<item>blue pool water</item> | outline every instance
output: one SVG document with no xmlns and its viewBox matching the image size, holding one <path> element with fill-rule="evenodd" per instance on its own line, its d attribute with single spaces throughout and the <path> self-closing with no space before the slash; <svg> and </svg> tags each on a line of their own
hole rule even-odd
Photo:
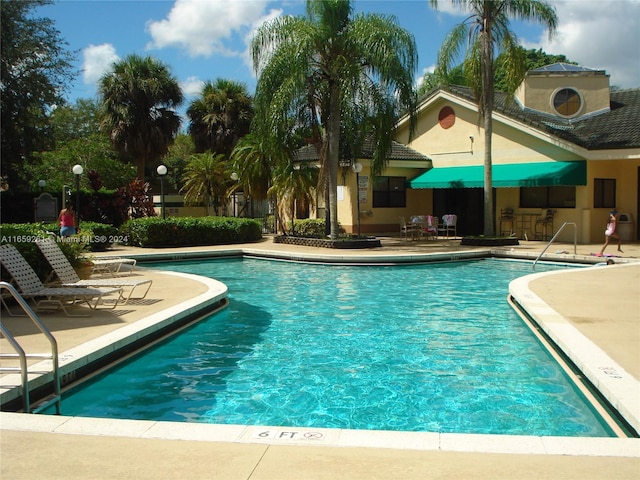
<svg viewBox="0 0 640 480">
<path fill-rule="evenodd" d="M 292 263 L 253 259 L 218 260 L 151 264 L 156 268 L 214 277 L 229 286 L 229 307 L 129 361 L 81 385 L 62 400 L 63 415 L 236 424 L 473 433 L 580 436 L 612 436 L 610 429 L 599 419 L 558 366 L 507 303 L 508 282 L 532 272 L 531 263 L 491 260 L 405 266 L 338 266 Z M 561 267 L 538 265 L 536 272 Z"/>
</svg>

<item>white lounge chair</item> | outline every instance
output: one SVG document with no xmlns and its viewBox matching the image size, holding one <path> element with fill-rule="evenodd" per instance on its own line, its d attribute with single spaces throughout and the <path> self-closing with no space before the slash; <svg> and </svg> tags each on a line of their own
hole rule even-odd
<svg viewBox="0 0 640 480">
<path fill-rule="evenodd" d="M 67 316 L 89 316 L 87 315 L 71 315 L 66 307 L 85 303 L 92 310 L 96 309 L 106 295 L 117 295 L 111 308 L 115 308 L 118 304 L 122 295 L 122 288 L 97 288 L 63 287 L 52 288 L 44 286 L 37 274 L 16 248 L 10 244 L 0 245 L 0 262 L 11 276 L 16 285 L 18 290 L 22 297 L 33 302 L 36 309 L 40 310 L 53 309 L 62 309 Z M 8 313 L 12 315 L 3 298 L 2 303 L 7 307 Z"/>
<path fill-rule="evenodd" d="M 131 298 L 140 299 L 145 298 L 152 284 L 152 279 L 125 279 L 121 278 L 105 279 L 80 279 L 75 270 L 63 252 L 54 240 L 50 239 L 36 240 L 36 244 L 51 266 L 54 272 L 59 279 L 63 287 L 84 287 L 88 286 L 99 287 L 123 287 L 123 294 L 126 288 L 127 294 L 122 297 L 126 304 Z M 143 291 L 142 296 L 132 297 L 133 293 L 139 286 Z"/>
<path fill-rule="evenodd" d="M 136 259 L 117 257 L 99 257 L 92 260 L 92 273 L 106 275 L 119 276 L 125 272 L 121 268 L 126 265 L 128 269 L 127 273 L 131 273 L 134 269 L 137 263 Z"/>
</svg>

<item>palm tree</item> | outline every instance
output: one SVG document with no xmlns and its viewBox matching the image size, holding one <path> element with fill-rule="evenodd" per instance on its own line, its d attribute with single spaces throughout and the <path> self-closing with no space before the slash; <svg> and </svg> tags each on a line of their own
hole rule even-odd
<svg viewBox="0 0 640 480">
<path fill-rule="evenodd" d="M 275 196 L 281 213 L 278 217 L 281 219 L 288 216 L 291 220 L 291 232 L 295 234 L 295 221 L 297 212 L 308 206 L 314 206 L 313 188 L 317 183 L 318 172 L 317 168 L 308 164 L 295 164 L 291 161 L 286 161 L 278 164 L 275 169 L 273 179 L 273 184 L 269 190 L 269 194 Z M 285 226 L 281 224 L 282 230 L 286 232 Z"/>
<path fill-rule="evenodd" d="M 274 166 L 282 161 L 284 150 L 270 147 L 268 137 L 253 133 L 249 133 L 239 140 L 233 151 L 230 159 L 232 163 L 231 169 L 237 176 L 237 181 L 232 190 L 242 190 L 247 198 L 258 200 L 263 200 L 267 199 Z"/>
<path fill-rule="evenodd" d="M 183 178 L 184 184 L 179 193 L 184 193 L 184 199 L 186 204 L 197 204 L 202 202 L 206 205 L 207 215 L 211 215 L 211 206 L 216 214 L 220 203 L 220 199 L 224 197 L 230 181 L 227 177 L 226 159 L 224 155 L 220 154 L 215 155 L 210 152 L 195 154 L 191 156 L 188 163 L 185 168 L 185 173 Z"/>
<path fill-rule="evenodd" d="M 109 132 L 111 142 L 120 153 L 134 158 L 137 168 L 137 178 L 141 180 L 145 179 L 145 167 L 148 162 L 156 162 L 167 150 L 180 126 L 180 116 L 173 110 L 183 102 L 183 95 L 177 80 L 170 73 L 168 67 L 153 58 L 131 55 L 113 64 L 112 71 L 105 73 L 99 81 L 99 93 L 104 112 L 103 125 Z"/>
<path fill-rule="evenodd" d="M 191 120 L 189 132 L 193 139 L 196 146 L 196 151 L 200 153 L 209 150 L 229 156 L 238 140 L 249 132 L 250 126 L 253 116 L 252 98 L 249 94 L 245 85 L 231 80 L 217 79 L 214 83 L 206 82 L 200 97 L 192 102 L 187 111 L 187 115 Z"/>
<path fill-rule="evenodd" d="M 524 76 L 526 65 L 523 50 L 518 48 L 516 35 L 508 29 L 510 19 L 533 21 L 541 24 L 547 28 L 550 36 L 554 34 L 557 24 L 556 9 L 544 1 L 534 0 L 450 0 L 453 4 L 470 11 L 471 15 L 449 33 L 439 52 L 437 63 L 443 79 L 448 78 L 451 67 L 462 48 L 468 45 L 463 63 L 464 74 L 476 97 L 484 130 L 485 149 L 484 154 L 484 234 L 491 236 L 495 234 L 493 203 L 492 176 L 492 115 L 494 107 L 494 60 L 496 51 L 502 51 L 505 58 L 505 74 L 504 83 L 507 94 L 512 95 Z M 437 8 L 438 0 L 430 0 L 432 7 Z"/>
<path fill-rule="evenodd" d="M 331 239 L 338 237 L 337 202 L 337 180 L 340 157 L 341 134 L 348 136 L 343 141 L 356 147 L 363 133 L 360 127 L 366 126 L 377 146 L 372 165 L 372 175 L 380 174 L 386 163 L 386 156 L 390 148 L 394 128 L 399 112 L 409 113 L 412 128 L 415 124 L 416 95 L 413 86 L 413 75 L 417 61 L 415 41 L 411 34 L 398 26 L 395 17 L 375 14 L 362 14 L 352 17 L 353 8 L 349 0 L 307 0 L 306 16 L 279 18 L 263 25 L 252 40 L 252 53 L 255 71 L 259 74 L 255 98 L 257 121 L 263 125 L 272 137 L 278 139 L 291 127 L 291 116 L 297 119 L 297 127 L 304 126 L 313 130 L 320 141 L 321 179 L 328 192 Z"/>
</svg>

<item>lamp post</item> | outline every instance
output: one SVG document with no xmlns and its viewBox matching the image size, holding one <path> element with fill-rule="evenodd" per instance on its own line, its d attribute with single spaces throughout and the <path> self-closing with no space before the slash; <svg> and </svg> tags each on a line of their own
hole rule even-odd
<svg viewBox="0 0 640 480">
<path fill-rule="evenodd" d="M 75 207 L 76 213 L 76 231 L 79 232 L 80 222 L 80 194 L 79 189 L 80 181 L 80 177 L 83 173 L 83 168 L 80 164 L 73 165 L 72 171 L 75 176 L 76 190 L 76 203 Z"/>
<path fill-rule="evenodd" d="M 38 185 L 40 189 L 41 193 L 43 193 L 44 189 L 44 188 L 46 185 L 46 181 L 42 179 L 38 181 Z"/>
<path fill-rule="evenodd" d="M 161 200 L 162 218 L 165 219 L 166 217 L 165 210 L 164 187 L 164 179 L 167 174 L 168 171 L 166 166 L 162 164 L 156 168 L 157 173 L 160 177 L 161 187 Z"/>
<path fill-rule="evenodd" d="M 234 187 L 233 194 L 233 212 L 235 218 L 237 216 L 236 207 L 236 195 L 237 191 Z M 237 173 L 236 172 L 232 172 L 230 176 L 231 179 L 236 183 L 239 177 Z"/>
<path fill-rule="evenodd" d="M 356 174 L 356 192 L 357 214 L 357 233 L 359 238 L 361 233 L 360 230 L 360 206 L 359 183 L 359 174 L 363 168 L 362 163 L 357 162 L 352 165 L 352 169 Z"/>
</svg>

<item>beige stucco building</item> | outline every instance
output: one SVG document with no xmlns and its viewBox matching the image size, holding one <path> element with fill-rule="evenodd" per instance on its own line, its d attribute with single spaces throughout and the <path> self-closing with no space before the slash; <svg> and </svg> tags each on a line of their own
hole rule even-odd
<svg viewBox="0 0 640 480">
<path fill-rule="evenodd" d="M 496 231 L 531 237 L 535 236 L 536 220 L 553 211 L 553 228 L 546 232 L 548 238 L 567 221 L 575 224 L 578 243 L 588 243 L 602 241 L 608 212 L 615 208 L 620 214 L 619 227 L 625 241 L 638 240 L 640 161 L 640 89 L 610 91 L 609 76 L 603 71 L 565 64 L 555 64 L 528 72 L 513 101 L 509 102 L 504 94 L 497 92 L 493 121 L 492 154 Z M 350 168 L 343 169 L 339 190 L 339 221 L 347 232 L 356 232 L 359 217 L 361 234 L 399 232 L 399 217 L 453 214 L 458 215 L 458 235 L 480 235 L 483 230 L 483 186 L 484 132 L 480 125 L 477 106 L 470 89 L 463 87 L 447 87 L 430 92 L 419 103 L 417 129 L 410 140 L 407 119 L 400 120 L 393 153 L 382 176 L 371 179 L 369 155 L 365 152 L 361 160 L 362 170 L 357 176 Z M 500 224 L 501 213 L 508 208 L 515 213 L 517 225 Z M 563 241 L 573 241 L 574 226 L 570 223 L 557 238 Z"/>
</svg>

